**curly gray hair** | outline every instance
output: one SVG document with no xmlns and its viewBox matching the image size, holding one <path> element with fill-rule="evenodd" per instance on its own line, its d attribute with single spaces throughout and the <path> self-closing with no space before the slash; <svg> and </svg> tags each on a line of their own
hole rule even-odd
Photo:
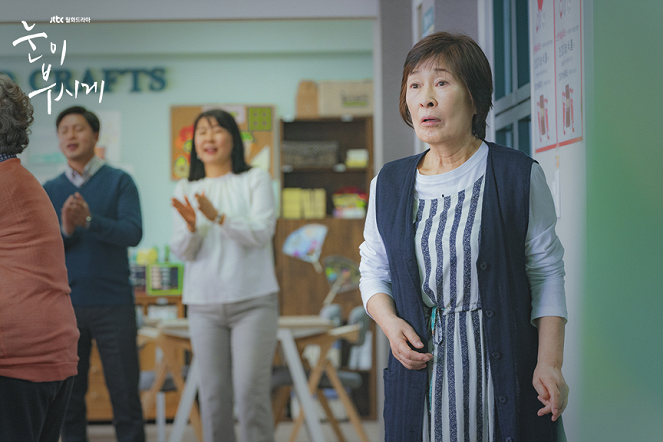
<svg viewBox="0 0 663 442">
<path fill-rule="evenodd" d="M 31 133 L 29 127 L 34 120 L 33 113 L 34 110 L 27 95 L 6 75 L 0 75 L 0 154 L 20 154 L 27 147 L 29 140 L 28 135 Z"/>
</svg>

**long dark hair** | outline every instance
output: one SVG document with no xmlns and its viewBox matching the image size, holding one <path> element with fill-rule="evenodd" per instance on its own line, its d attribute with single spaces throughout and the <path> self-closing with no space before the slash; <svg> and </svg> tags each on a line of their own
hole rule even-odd
<svg viewBox="0 0 663 442">
<path fill-rule="evenodd" d="M 232 115 L 221 109 L 213 109 L 201 113 L 196 119 L 194 123 L 194 134 L 192 142 L 190 161 L 190 168 L 188 181 L 196 181 L 205 177 L 205 172 L 204 165 L 197 155 L 195 145 L 195 131 L 199 121 L 203 118 L 213 118 L 217 121 L 219 125 L 227 130 L 231 133 L 233 141 L 233 146 L 231 152 L 232 173 L 239 174 L 248 171 L 251 167 L 246 163 L 244 153 L 244 146 L 239 129 Z"/>
</svg>

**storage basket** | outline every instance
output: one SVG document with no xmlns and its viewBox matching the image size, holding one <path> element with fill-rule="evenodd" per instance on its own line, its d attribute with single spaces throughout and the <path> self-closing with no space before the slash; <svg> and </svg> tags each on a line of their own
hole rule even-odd
<svg viewBox="0 0 663 442">
<path fill-rule="evenodd" d="M 338 162 L 339 143 L 336 141 L 282 141 L 283 164 L 295 167 L 330 167 Z"/>
</svg>

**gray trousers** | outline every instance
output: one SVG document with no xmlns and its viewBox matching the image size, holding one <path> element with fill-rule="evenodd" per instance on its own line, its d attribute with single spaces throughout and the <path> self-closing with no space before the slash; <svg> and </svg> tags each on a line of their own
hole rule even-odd
<svg viewBox="0 0 663 442">
<path fill-rule="evenodd" d="M 233 408 L 236 403 L 241 440 L 245 442 L 273 442 L 273 422 L 270 386 L 278 323 L 278 302 L 277 293 L 266 296 L 233 303 L 198 305 L 188 305 L 188 314 L 193 352 L 199 369 L 201 386 L 199 396 L 204 442 L 235 442 Z"/>
</svg>

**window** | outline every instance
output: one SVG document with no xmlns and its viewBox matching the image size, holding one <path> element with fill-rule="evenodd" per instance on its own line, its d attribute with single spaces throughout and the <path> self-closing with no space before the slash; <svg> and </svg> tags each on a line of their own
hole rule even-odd
<svg viewBox="0 0 663 442">
<path fill-rule="evenodd" d="M 529 55 L 528 0 L 493 0 L 494 58 L 493 63 L 495 74 L 494 84 L 495 92 L 495 102 L 494 107 L 495 117 L 496 141 L 501 144 L 521 150 L 531 156 L 531 139 Z"/>
</svg>

